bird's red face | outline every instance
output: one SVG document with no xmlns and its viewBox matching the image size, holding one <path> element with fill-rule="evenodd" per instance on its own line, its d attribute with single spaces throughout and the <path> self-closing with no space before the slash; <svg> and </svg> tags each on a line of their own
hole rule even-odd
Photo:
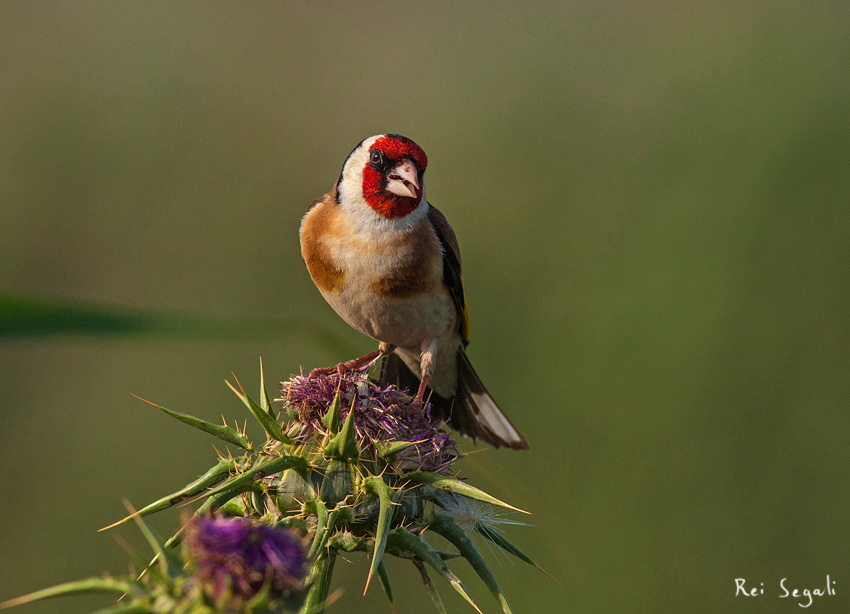
<svg viewBox="0 0 850 614">
<path fill-rule="evenodd" d="M 424 152 L 416 143 L 405 137 L 397 135 L 386 135 L 377 139 L 370 147 L 368 160 L 363 170 L 362 195 L 370 207 L 383 217 L 392 219 L 404 217 L 416 209 L 422 200 L 423 192 L 423 174 L 427 166 L 427 158 Z"/>
</svg>

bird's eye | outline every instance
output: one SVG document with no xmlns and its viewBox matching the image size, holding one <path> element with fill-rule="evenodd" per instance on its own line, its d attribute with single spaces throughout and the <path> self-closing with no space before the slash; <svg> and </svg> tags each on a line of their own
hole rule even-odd
<svg viewBox="0 0 850 614">
<path fill-rule="evenodd" d="M 371 164 L 376 165 L 380 165 L 383 161 L 383 156 L 381 151 L 376 149 L 371 152 L 370 156 L 370 160 Z"/>
</svg>

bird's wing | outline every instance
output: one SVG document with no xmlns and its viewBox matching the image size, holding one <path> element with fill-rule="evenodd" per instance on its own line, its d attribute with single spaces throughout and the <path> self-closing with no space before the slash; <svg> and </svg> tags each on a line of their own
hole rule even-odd
<svg viewBox="0 0 850 614">
<path fill-rule="evenodd" d="M 441 245 L 443 256 L 443 279 L 450 292 L 458 312 L 458 328 L 465 347 L 469 341 L 470 321 L 468 308 L 464 294 L 461 267 L 461 259 L 457 239 L 453 229 L 447 219 L 438 209 L 431 205 L 427 215 Z"/>
</svg>

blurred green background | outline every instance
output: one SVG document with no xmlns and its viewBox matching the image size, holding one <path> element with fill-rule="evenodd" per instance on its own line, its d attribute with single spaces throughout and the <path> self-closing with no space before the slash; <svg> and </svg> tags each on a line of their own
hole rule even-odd
<svg viewBox="0 0 850 614">
<path fill-rule="evenodd" d="M 27 3 L 0 3 L 0 291 L 7 296 L 62 299 L 118 311 L 228 321 L 219 333 L 28 335 L 8 318 L 0 340 L 3 521 L 0 525 L 0 600 L 61 581 L 127 569 L 127 559 L 111 535 L 95 531 L 122 516 L 124 496 L 138 507 L 181 486 L 214 464 L 211 440 L 134 399 L 130 393 L 209 419 L 248 417 L 223 382 L 233 372 L 254 391 L 261 355 L 269 382 L 372 349 L 374 344 L 345 326 L 316 292 L 300 258 L 296 230 L 309 203 L 330 188 L 348 151 L 365 136 L 392 130 L 414 138 L 429 154 L 428 196 L 451 220 L 461 241 L 472 324 L 471 358 L 491 391 L 531 443 L 530 453 L 488 450 L 462 461 L 463 472 L 491 493 L 532 511 L 533 528 L 510 527 L 507 535 L 563 584 L 496 553 L 486 552 L 516 612 L 796 612 L 796 601 L 777 598 L 783 576 L 790 587 L 821 588 L 830 573 L 839 595 L 816 601 L 811 612 L 850 612 L 850 458 L 850 207 L 850 8 L 843 2 L 327 3 Z M 390 612 L 379 588 L 360 598 L 367 568 L 357 558 L 336 568 L 345 595 L 332 612 Z M 390 561 L 400 613 L 433 612 L 412 566 Z M 110 599 L 81 598 L 26 606 L 21 613 L 86 612 Z M 467 567 L 457 568 L 487 613 L 498 609 Z M 766 588 L 764 597 L 735 599 L 735 577 Z M 174 529 L 176 513 L 151 521 L 162 533 Z M 444 587 L 450 612 L 472 611 Z M 114 532 L 143 549 L 133 527 Z"/>
</svg>

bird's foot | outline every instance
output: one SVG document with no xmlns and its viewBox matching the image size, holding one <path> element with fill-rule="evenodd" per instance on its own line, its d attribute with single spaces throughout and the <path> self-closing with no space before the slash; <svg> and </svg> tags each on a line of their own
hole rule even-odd
<svg viewBox="0 0 850 614">
<path fill-rule="evenodd" d="M 334 366 L 312 369 L 308 375 L 308 380 L 317 376 L 326 375 L 336 372 L 340 376 L 345 373 L 356 369 L 368 364 L 393 351 L 394 346 L 389 345 L 382 342 L 379 346 L 378 350 L 348 361 L 342 362 Z"/>
<path fill-rule="evenodd" d="M 425 393 L 427 388 L 427 384 L 429 379 L 427 375 L 421 380 L 419 388 L 412 402 L 412 405 L 420 409 L 423 408 L 426 403 L 424 399 Z"/>
<path fill-rule="evenodd" d="M 311 379 L 315 377 L 336 373 L 341 376 L 345 373 L 356 369 L 373 358 L 371 353 L 368 357 L 371 357 L 367 360 L 363 360 L 366 356 L 340 363 L 334 366 L 321 368 L 316 368 L 310 371 L 308 375 L 308 379 Z"/>
<path fill-rule="evenodd" d="M 340 373 L 344 372 L 340 369 L 345 363 L 341 363 L 335 366 L 320 368 L 315 368 L 310 371 L 306 379 L 312 379 L 319 376 L 328 375 L 335 372 Z"/>
</svg>

